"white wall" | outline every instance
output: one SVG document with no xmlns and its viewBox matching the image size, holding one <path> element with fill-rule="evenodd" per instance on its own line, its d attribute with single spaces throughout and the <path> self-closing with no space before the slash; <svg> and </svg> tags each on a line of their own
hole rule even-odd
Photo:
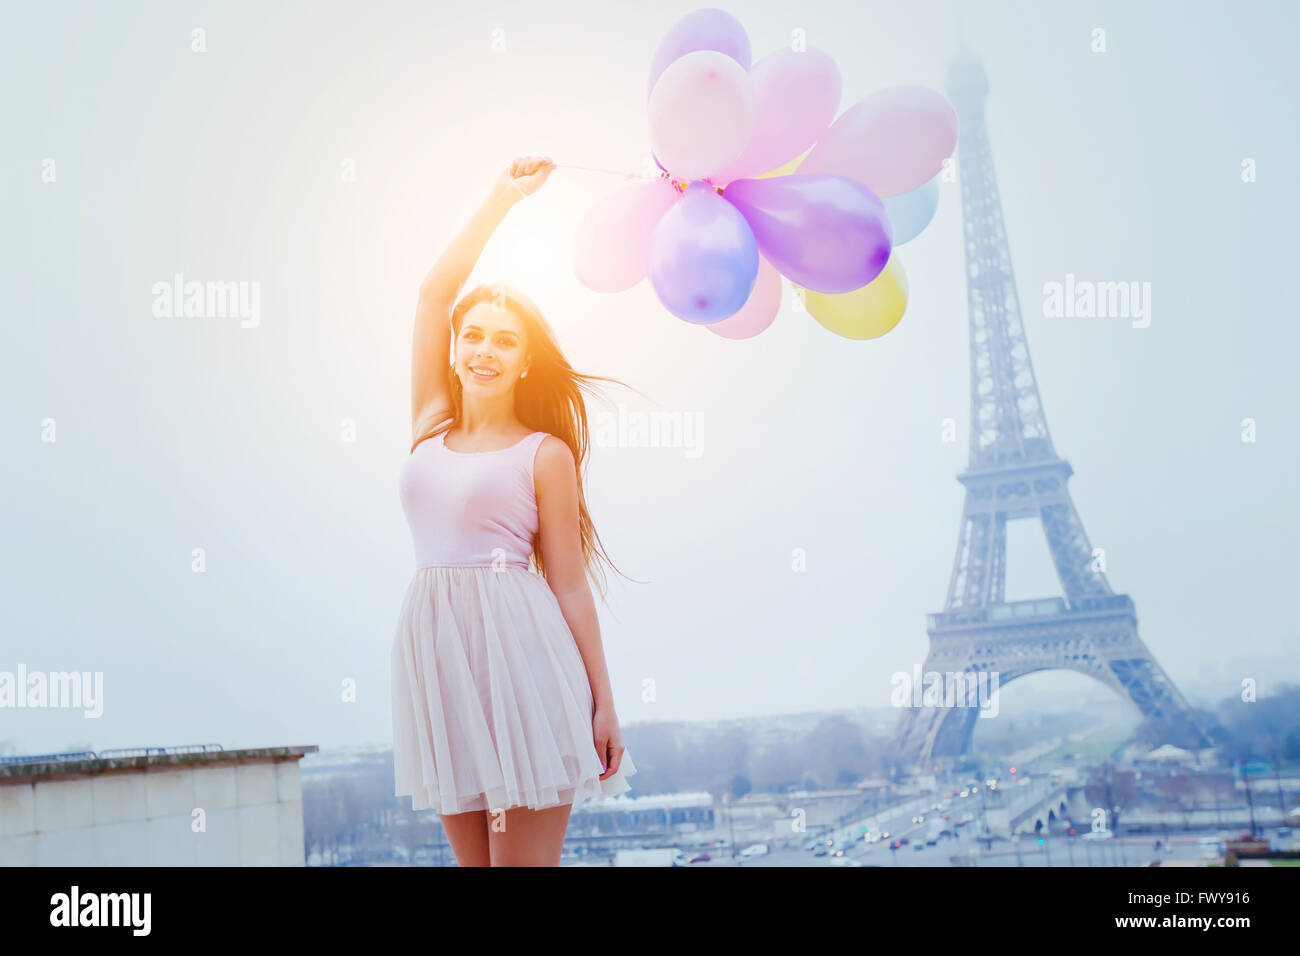
<svg viewBox="0 0 1300 956">
<path fill-rule="evenodd" d="M 56 780 L 0 783 L 0 866 L 212 866 L 304 866 L 304 848 L 301 783 L 297 759 L 162 770 L 138 769 Z"/>
</svg>

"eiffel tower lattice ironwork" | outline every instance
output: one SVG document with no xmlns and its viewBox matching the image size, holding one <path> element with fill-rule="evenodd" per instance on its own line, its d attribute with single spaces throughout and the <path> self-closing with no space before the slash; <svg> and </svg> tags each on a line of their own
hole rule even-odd
<svg viewBox="0 0 1300 956">
<path fill-rule="evenodd" d="M 966 674 L 962 685 L 972 689 L 975 672 L 997 673 L 999 687 L 1037 670 L 1064 669 L 1092 676 L 1133 702 L 1143 715 L 1186 724 L 1198 745 L 1209 745 L 1186 703 L 1138 635 L 1135 605 L 1128 595 L 1113 592 L 1091 546 L 1066 485 L 1073 469 L 1056 454 L 1049 434 L 1028 349 L 984 115 L 988 80 L 978 59 L 964 52 L 951 65 L 948 88 L 960 120 L 958 147 L 970 331 L 971 423 L 969 468 L 958 476 L 966 491 L 959 539 L 944 611 L 927 616 L 930 647 L 923 673 Z M 980 708 L 968 696 L 969 706 L 912 706 L 903 711 L 895 738 L 901 757 L 921 765 L 967 752 Z M 1040 519 L 1064 597 L 1005 602 L 1007 521 L 1027 518 Z"/>
</svg>

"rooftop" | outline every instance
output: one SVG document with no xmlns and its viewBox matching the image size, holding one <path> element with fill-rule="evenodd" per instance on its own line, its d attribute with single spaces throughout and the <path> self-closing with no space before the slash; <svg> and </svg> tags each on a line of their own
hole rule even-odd
<svg viewBox="0 0 1300 956">
<path fill-rule="evenodd" d="M 319 749 L 314 745 L 227 750 L 217 743 L 191 746 L 126 748 L 96 752 L 91 751 L 23 756 L 0 757 L 0 784 L 29 784 L 39 780 L 69 779 L 106 773 L 158 769 L 182 769 L 203 766 L 298 759 Z"/>
</svg>

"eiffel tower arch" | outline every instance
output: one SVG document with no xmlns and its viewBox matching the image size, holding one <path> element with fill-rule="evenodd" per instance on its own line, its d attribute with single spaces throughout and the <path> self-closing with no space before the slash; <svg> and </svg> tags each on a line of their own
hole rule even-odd
<svg viewBox="0 0 1300 956">
<path fill-rule="evenodd" d="M 1210 741 L 1192 719 L 1189 706 L 1139 637 L 1134 603 L 1128 595 L 1113 592 L 1092 548 L 1067 487 L 1073 469 L 1054 450 L 1039 395 L 1024 328 L 984 114 L 988 85 L 981 62 L 964 51 L 952 63 L 947 91 L 959 115 L 958 167 L 960 171 L 970 339 L 971 426 L 969 467 L 958 478 L 967 491 L 944 611 L 928 615 L 929 652 L 922 673 L 996 673 L 999 687 L 1028 674 L 1046 670 L 1067 670 L 1091 676 L 1133 703 L 1144 716 L 1186 723 L 1200 746 Z M 922 765 L 968 752 L 979 706 L 919 706 L 904 709 L 895 735 L 901 758 Z M 1063 596 L 1016 602 L 1005 601 L 1007 522 L 1036 518 L 1042 525 Z"/>
</svg>

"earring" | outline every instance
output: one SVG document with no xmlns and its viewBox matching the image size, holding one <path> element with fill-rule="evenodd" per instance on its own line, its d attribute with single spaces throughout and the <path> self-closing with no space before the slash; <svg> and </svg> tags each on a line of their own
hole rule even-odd
<svg viewBox="0 0 1300 956">
<path fill-rule="evenodd" d="M 526 369 L 521 375 L 521 379 L 526 377 L 528 373 Z"/>
</svg>

